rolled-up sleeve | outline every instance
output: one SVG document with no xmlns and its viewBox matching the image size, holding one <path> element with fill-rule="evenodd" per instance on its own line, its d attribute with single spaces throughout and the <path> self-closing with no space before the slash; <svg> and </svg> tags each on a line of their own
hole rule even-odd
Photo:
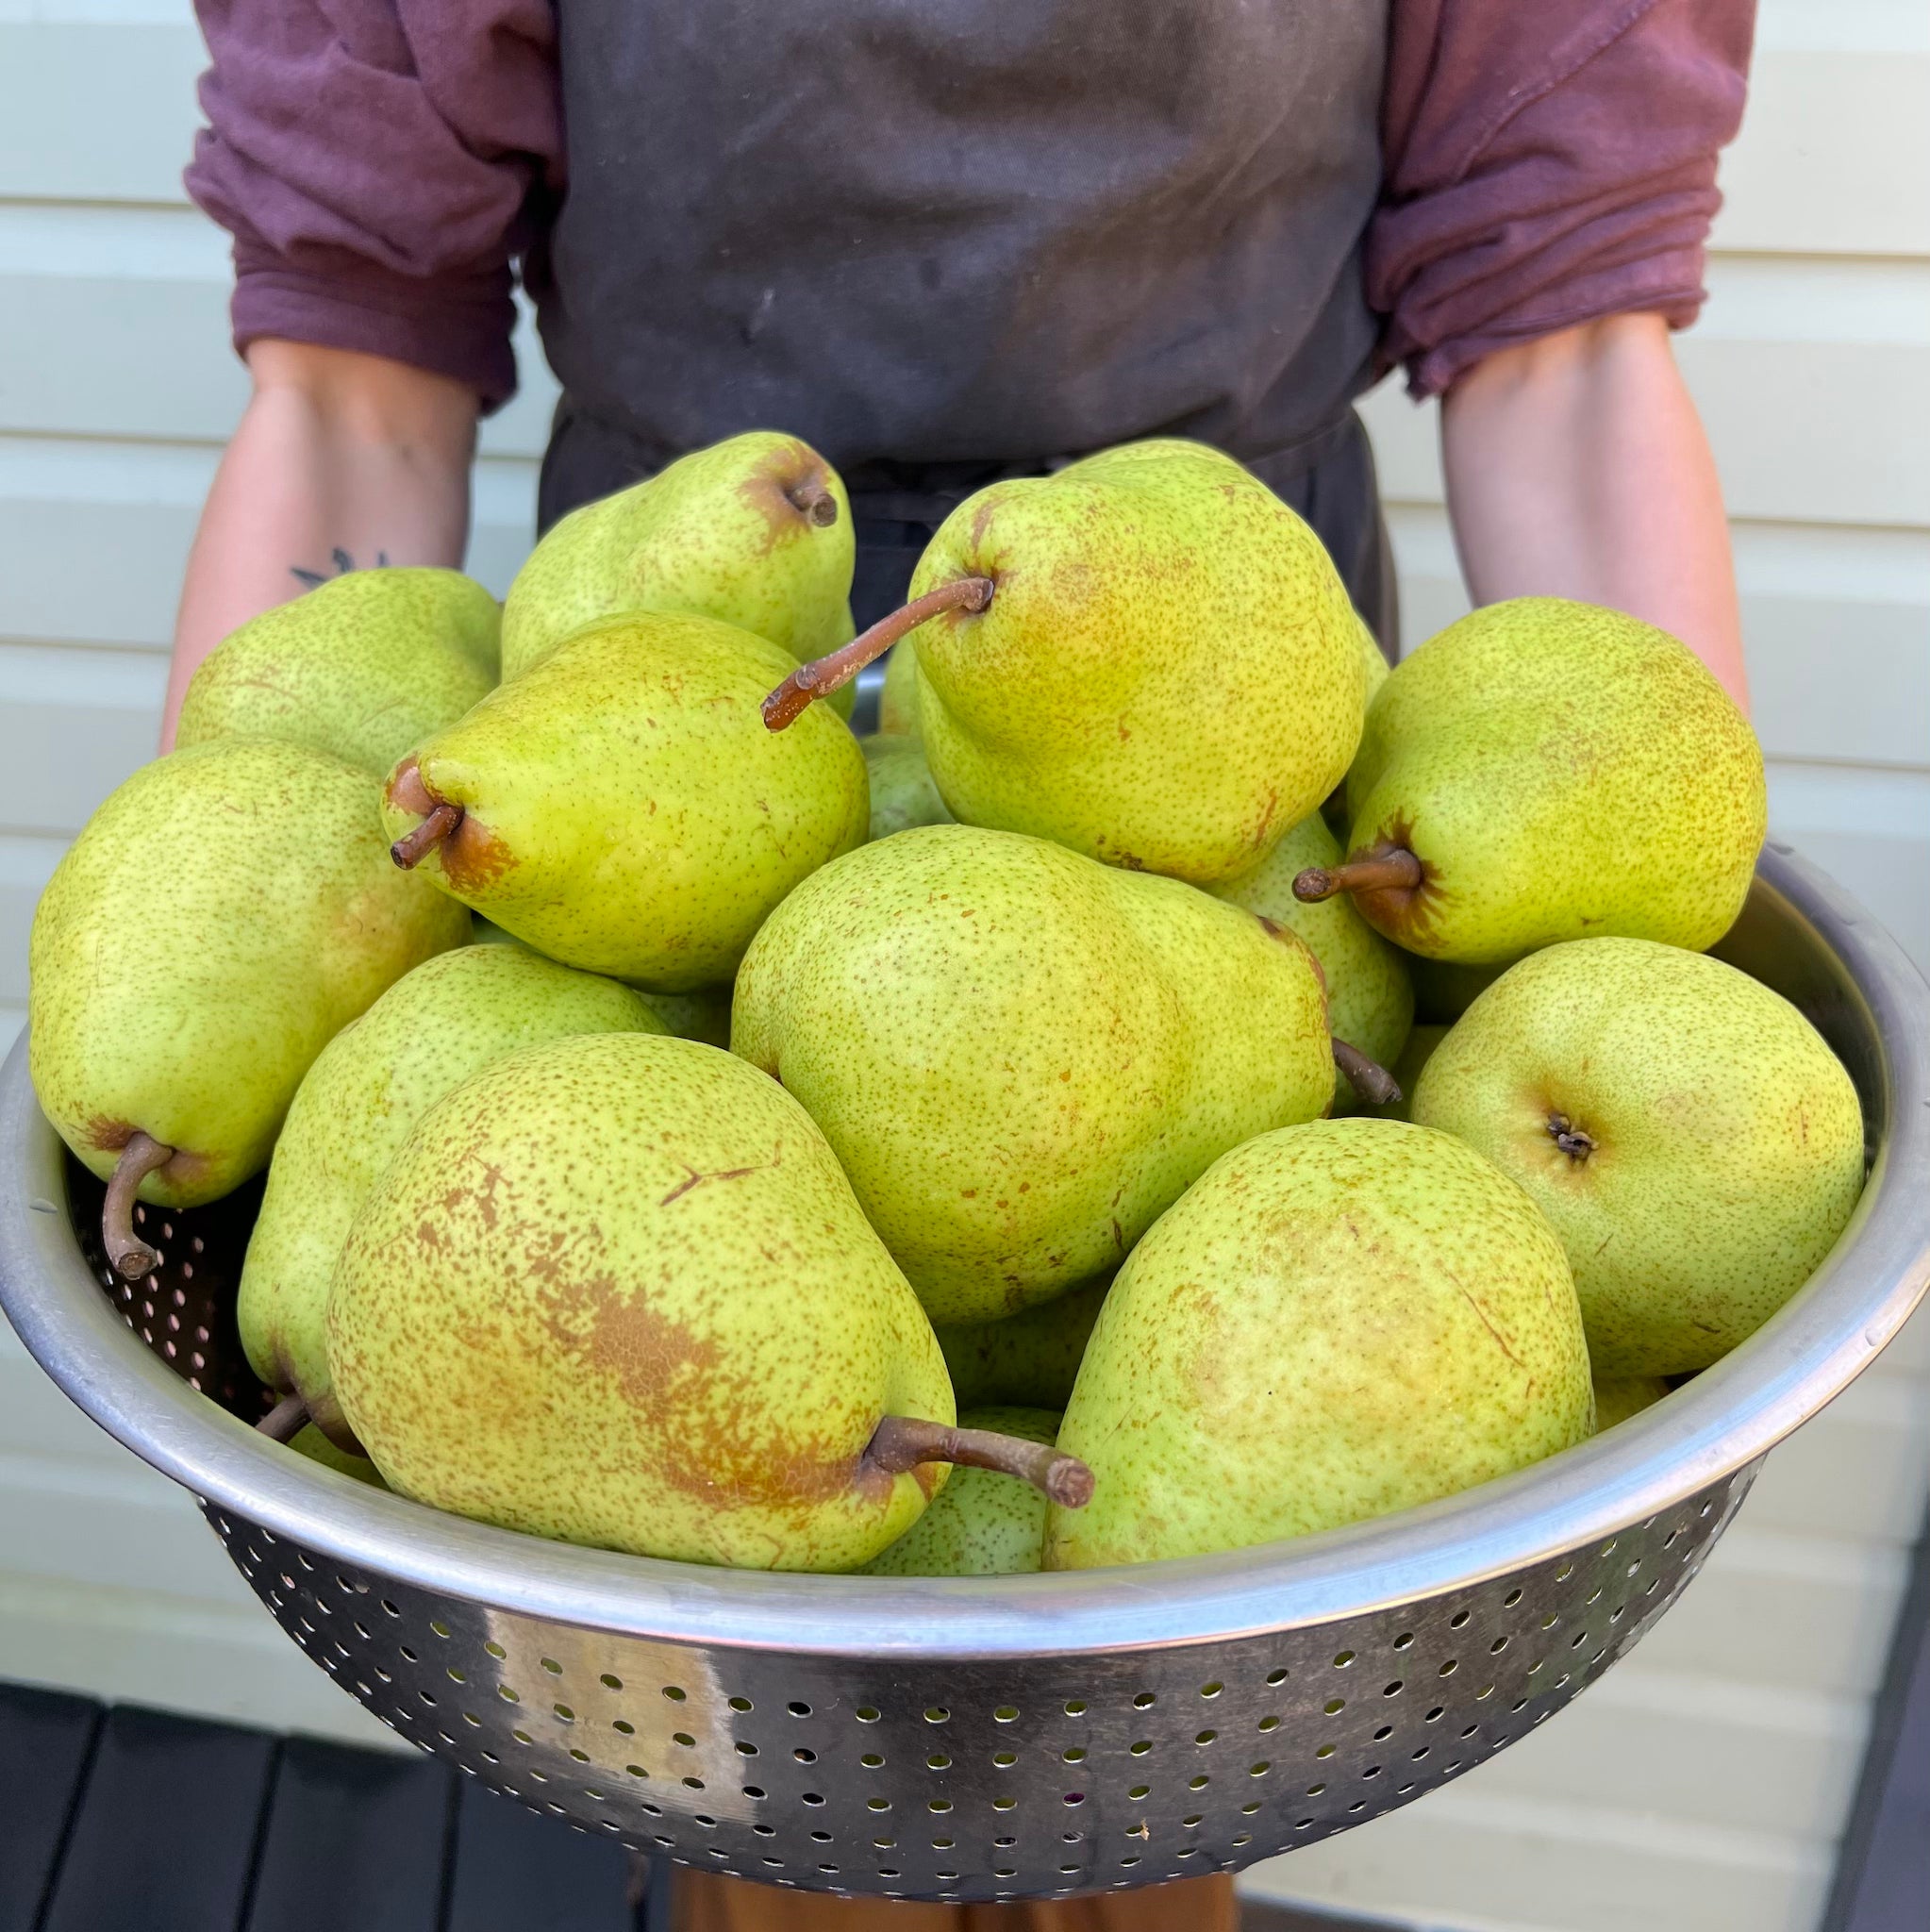
<svg viewBox="0 0 1930 1932">
<path fill-rule="evenodd" d="M 1704 244 L 1717 206 L 1716 156 L 1740 125 L 1754 25 L 1754 0 L 1393 0 L 1384 127 L 1386 183 L 1367 244 L 1368 299 L 1386 319 L 1382 351 L 1389 364 L 1405 364 L 1414 394 L 1440 393 L 1465 370 L 1495 349 L 1608 314 L 1655 310 L 1678 327 L 1694 319 L 1703 300 Z"/>
<path fill-rule="evenodd" d="M 554 18 L 548 0 L 199 0 L 198 13 L 212 62 L 199 88 L 205 119 L 185 180 L 191 198 L 233 237 L 236 278 L 231 319 L 238 351 L 261 336 L 382 355 L 466 383 L 491 408 L 514 392 L 512 265 L 543 205 L 561 189 L 562 155 L 555 68 Z"/>
</svg>

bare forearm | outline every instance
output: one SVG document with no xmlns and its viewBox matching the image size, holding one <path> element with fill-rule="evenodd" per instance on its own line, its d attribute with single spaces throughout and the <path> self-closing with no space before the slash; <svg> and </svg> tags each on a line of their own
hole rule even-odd
<svg viewBox="0 0 1930 1932">
<path fill-rule="evenodd" d="M 1528 593 L 1565 596 L 1629 611 L 1683 639 L 1746 708 L 1747 695 L 1732 558 L 1717 475 L 1705 432 L 1674 362 L 1666 326 L 1659 317 L 1631 314 L 1583 325 L 1487 358 L 1458 382 L 1444 401 L 1442 437 L 1450 510 L 1464 576 L 1477 606 Z"/>
<path fill-rule="evenodd" d="M 352 564 L 459 564 L 465 545 L 476 408 L 471 392 L 444 379 L 374 358 L 276 341 L 259 341 L 248 353 L 255 392 L 221 463 L 191 552 L 177 619 L 162 736 L 163 749 L 172 744 L 182 695 L 201 659 L 235 626 Z"/>
</svg>

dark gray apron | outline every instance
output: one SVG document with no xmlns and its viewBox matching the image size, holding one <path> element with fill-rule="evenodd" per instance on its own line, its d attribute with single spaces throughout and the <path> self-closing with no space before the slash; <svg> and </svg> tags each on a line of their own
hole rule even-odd
<svg viewBox="0 0 1930 1932">
<path fill-rule="evenodd" d="M 558 0 L 569 188 L 554 225 L 525 271 L 563 394 L 541 479 L 540 524 L 650 474 L 684 452 L 755 426 L 800 434 L 840 468 L 852 493 L 861 552 L 853 602 L 861 625 L 895 602 L 930 531 L 964 495 L 1003 475 L 1034 474 L 1111 443 L 1161 433 L 1206 440 L 1245 462 L 1315 525 L 1383 641 L 1393 642 L 1393 591 L 1368 441 L 1350 405 L 1371 378 L 1376 325 L 1362 295 L 1361 242 L 1380 184 L 1378 132 L 1387 0 L 707 0 L 701 6 Z"/>
</svg>

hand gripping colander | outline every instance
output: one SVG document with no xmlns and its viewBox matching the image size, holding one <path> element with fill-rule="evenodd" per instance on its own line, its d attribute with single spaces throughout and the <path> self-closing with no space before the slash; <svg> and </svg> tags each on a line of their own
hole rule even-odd
<svg viewBox="0 0 1930 1932">
<path fill-rule="evenodd" d="M 1141 1569 L 994 1579 L 922 1580 L 767 1574 L 679 1565 L 541 1541 L 424 1509 L 307 1462 L 248 1428 L 266 1405 L 236 1342 L 231 1297 L 257 1190 L 196 1213 L 142 1212 L 161 1266 L 138 1287 L 114 1281 L 98 1252 L 99 1185 L 71 1162 L 37 1111 L 18 1048 L 0 1081 L 0 1296 L 25 1343 L 75 1401 L 134 1451 L 191 1489 L 253 1589 L 310 1657 L 402 1735 L 529 1805 L 656 1856 L 808 1890 L 987 1901 L 1129 1887 L 1242 1865 L 1365 1822 L 1472 1770 L 1561 1709 L 1674 1601 L 1740 1503 L 1766 1450 L 1836 1395 L 1889 1340 L 1924 1291 L 1930 1256 L 1930 991 L 1884 933 L 1809 868 L 1773 849 L 1724 953 L 1808 1012 L 1847 1063 L 1863 1099 L 1873 1167 L 1857 1215 L 1815 1280 L 1755 1338 L 1655 1408 L 1554 1460 L 1437 1505 L 1321 1536 Z"/>
</svg>

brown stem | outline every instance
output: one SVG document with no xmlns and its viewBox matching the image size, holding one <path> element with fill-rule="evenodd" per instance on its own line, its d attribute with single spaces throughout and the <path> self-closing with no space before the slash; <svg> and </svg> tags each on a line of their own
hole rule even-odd
<svg viewBox="0 0 1930 1932">
<path fill-rule="evenodd" d="M 1415 890 L 1424 881 L 1422 863 L 1411 851 L 1397 847 L 1358 860 L 1350 860 L 1330 868 L 1308 867 L 1297 874 L 1291 887 L 1296 899 L 1303 903 L 1319 903 L 1341 892 L 1352 893 L 1389 889 Z"/>
<path fill-rule="evenodd" d="M 998 1471 L 1026 1480 L 1060 1507 L 1078 1508 L 1090 1502 L 1095 1482 L 1086 1463 L 1049 1445 L 986 1430 L 958 1428 L 918 1418 L 886 1416 L 879 1424 L 864 1456 L 874 1467 L 891 1474 L 907 1474 L 921 1463 L 942 1462 Z"/>
<path fill-rule="evenodd" d="M 810 477 L 788 493 L 788 499 L 807 521 L 817 527 L 829 527 L 837 523 L 839 512 L 836 498 L 822 481 Z"/>
<path fill-rule="evenodd" d="M 1360 1096 L 1370 1104 L 1379 1106 L 1400 1101 L 1403 1097 L 1402 1090 L 1389 1073 L 1365 1053 L 1345 1041 L 1336 1038 L 1331 1041 L 1332 1057 L 1338 1068 L 1348 1079 Z"/>
<path fill-rule="evenodd" d="M 308 1405 L 300 1394 L 291 1392 L 281 1397 L 275 1404 L 255 1425 L 258 1431 L 275 1441 L 285 1443 L 291 1441 L 309 1420 Z"/>
<path fill-rule="evenodd" d="M 1572 1124 L 1565 1114 L 1556 1112 L 1551 1114 L 1547 1122 L 1547 1129 L 1558 1149 L 1576 1165 L 1583 1164 L 1595 1150 L 1597 1144 L 1593 1137 Z"/>
<path fill-rule="evenodd" d="M 124 1279 L 134 1282 L 151 1274 L 158 1264 L 158 1255 L 134 1233 L 133 1215 L 138 1191 L 145 1177 L 173 1158 L 174 1148 L 160 1144 L 144 1132 L 135 1131 L 125 1145 L 106 1191 L 102 1213 L 103 1243 L 108 1261 Z"/>
<path fill-rule="evenodd" d="M 430 852 L 451 836 L 461 823 L 465 812 L 461 807 L 443 802 L 435 805 L 418 825 L 391 846 L 392 861 L 401 869 L 411 870 Z"/>
<path fill-rule="evenodd" d="M 944 584 L 890 613 L 841 648 L 799 667 L 765 698 L 762 711 L 768 728 L 774 732 L 785 728 L 816 699 L 842 687 L 907 633 L 943 612 L 956 609 L 971 613 L 982 612 L 990 602 L 995 586 L 989 577 L 968 576 Z"/>
</svg>

